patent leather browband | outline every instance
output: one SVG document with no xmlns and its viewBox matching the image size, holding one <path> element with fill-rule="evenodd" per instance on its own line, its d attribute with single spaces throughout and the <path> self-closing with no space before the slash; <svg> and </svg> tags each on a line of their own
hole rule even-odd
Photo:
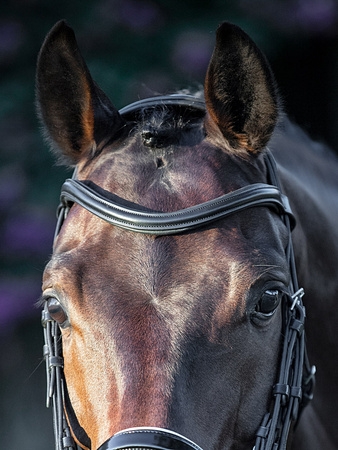
<svg viewBox="0 0 338 450">
<path fill-rule="evenodd" d="M 61 196 L 62 210 L 67 210 L 73 203 L 77 203 L 93 214 L 111 224 L 124 229 L 136 232 L 159 235 L 177 234 L 201 226 L 251 207 L 264 206 L 275 208 L 277 212 L 288 215 L 293 218 L 287 197 L 281 193 L 277 187 L 261 183 L 246 186 L 217 198 L 192 207 L 168 213 L 155 212 L 132 208 L 111 200 L 99 192 L 100 188 L 92 182 L 88 185 L 84 182 L 74 179 L 69 179 L 62 185 Z"/>
</svg>

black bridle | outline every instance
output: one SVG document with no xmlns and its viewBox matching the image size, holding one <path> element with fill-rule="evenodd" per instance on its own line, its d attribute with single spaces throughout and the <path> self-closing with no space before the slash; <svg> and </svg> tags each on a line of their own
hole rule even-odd
<svg viewBox="0 0 338 450">
<path fill-rule="evenodd" d="M 291 275 L 290 295 L 284 297 L 282 306 L 283 312 L 283 334 L 284 338 L 278 379 L 272 390 L 272 403 L 271 412 L 265 415 L 257 432 L 254 450 L 281 450 L 286 448 L 290 427 L 297 424 L 302 410 L 312 397 L 315 369 L 309 365 L 306 349 L 304 328 L 305 310 L 302 300 L 304 292 L 298 285 L 291 235 L 295 222 L 287 197 L 282 194 L 278 178 L 276 165 L 271 153 L 267 150 L 265 157 L 270 184 L 258 183 L 244 187 L 213 200 L 182 210 L 171 213 L 161 213 L 143 209 L 137 210 L 122 199 L 120 203 L 115 195 L 112 201 L 111 196 L 91 181 L 79 181 L 74 177 L 65 181 L 62 187 L 55 238 L 58 234 L 71 206 L 76 203 L 110 224 L 131 231 L 148 234 L 165 235 L 181 233 L 202 226 L 252 207 L 263 206 L 274 209 L 279 215 L 289 231 L 289 240 L 286 252 Z M 66 417 L 70 420 L 70 414 L 67 405 L 69 401 L 63 371 L 63 363 L 61 337 L 58 324 L 50 317 L 46 304 L 42 314 L 42 324 L 44 328 L 44 357 L 46 362 L 47 384 L 47 407 L 52 403 L 53 409 L 55 444 L 56 450 L 74 449 L 78 448 L 72 437 Z M 170 430 L 149 427 L 123 430 L 106 441 L 98 450 L 126 449 L 191 450 L 202 450 L 198 445 L 181 435 Z M 174 105 L 200 111 L 206 111 L 204 101 L 189 95 L 162 96 L 136 102 L 120 110 L 120 114 L 127 117 L 144 110 L 159 106 Z M 90 441 L 83 430 L 82 444 L 90 448 Z"/>
</svg>

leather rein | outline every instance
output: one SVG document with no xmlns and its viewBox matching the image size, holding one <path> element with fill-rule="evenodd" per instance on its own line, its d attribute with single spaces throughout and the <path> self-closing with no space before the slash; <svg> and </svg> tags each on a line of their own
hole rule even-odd
<svg viewBox="0 0 338 450">
<path fill-rule="evenodd" d="M 70 208 L 75 202 L 95 215 L 113 225 L 129 231 L 157 235 L 166 235 L 182 233 L 208 224 L 251 207 L 265 206 L 271 208 L 279 215 L 289 231 L 289 240 L 285 255 L 289 263 L 291 279 L 288 296 L 284 296 L 282 307 L 283 313 L 283 334 L 282 352 L 278 379 L 272 390 L 272 403 L 270 412 L 265 415 L 257 432 L 254 450 L 281 450 L 286 448 L 290 427 L 297 424 L 302 410 L 312 397 L 314 382 L 315 367 L 310 365 L 307 357 L 304 328 L 305 310 L 302 300 L 304 292 L 298 285 L 291 233 L 296 223 L 287 198 L 282 192 L 278 177 L 276 164 L 271 154 L 267 149 L 265 157 L 270 184 L 258 183 L 247 186 L 207 202 L 175 212 L 164 213 L 142 208 L 136 209 L 125 200 L 112 195 L 90 181 L 79 181 L 76 177 L 66 180 L 62 187 L 55 236 L 57 237 Z M 50 317 L 46 304 L 42 313 L 45 344 L 43 348 L 47 378 L 47 407 L 52 405 L 56 450 L 77 449 L 78 445 L 74 442 L 66 417 L 69 422 L 75 421 L 80 432 L 76 439 L 86 448 L 90 448 L 90 440 L 78 423 L 70 404 L 63 372 L 62 342 L 58 324 Z M 149 427 L 123 430 L 106 441 L 98 450 L 138 449 L 179 450 L 202 450 L 199 446 L 185 437 L 170 430 Z M 138 101 L 120 110 L 120 114 L 125 117 L 134 116 L 141 111 L 156 107 L 177 106 L 205 112 L 204 100 L 188 95 L 177 94 Z"/>
</svg>

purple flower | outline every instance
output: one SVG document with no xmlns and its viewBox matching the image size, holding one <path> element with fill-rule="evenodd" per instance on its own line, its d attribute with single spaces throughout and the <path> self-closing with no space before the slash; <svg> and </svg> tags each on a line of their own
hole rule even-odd
<svg viewBox="0 0 338 450">
<path fill-rule="evenodd" d="M 36 279 L 10 277 L 8 278 L 0 278 L 0 332 L 4 332 L 6 328 L 14 324 L 15 322 L 28 316 L 37 315 L 37 310 L 34 305 L 41 291 L 40 285 L 40 281 Z"/>
<path fill-rule="evenodd" d="M 15 56 L 17 52 L 21 46 L 23 42 L 23 35 L 22 28 L 19 22 L 13 21 L 6 21 L 2 20 L 0 23 L 0 61 L 6 59 L 6 58 Z"/>
<path fill-rule="evenodd" d="M 337 18 L 337 6 L 333 0 L 299 0 L 296 10 L 296 15 L 298 23 L 305 29 L 309 31 L 320 32 L 327 30 L 331 28 L 335 25 Z"/>
<path fill-rule="evenodd" d="M 145 1 L 127 0 L 123 0 L 120 4 L 119 15 L 119 19 L 121 23 L 125 25 L 134 30 L 139 31 L 148 30 L 158 26 L 158 21 L 162 18 L 159 10 L 158 6 L 151 2 Z"/>
<path fill-rule="evenodd" d="M 43 212 L 39 211 L 29 212 L 19 212 L 13 216 L 9 217 L 5 224 L 4 231 L 2 238 L 2 246 L 4 253 L 16 253 L 20 252 L 23 255 L 46 254 L 51 251 L 52 245 L 54 222 L 50 218 L 45 216 Z"/>
<path fill-rule="evenodd" d="M 336 27 L 338 15 L 338 6 L 335 0 L 276 0 L 272 2 L 269 0 L 241 0 L 240 5 L 243 10 L 252 15 L 268 21 L 283 32 L 290 33 L 298 33 L 301 31 L 311 34 L 327 34 L 336 33 Z"/>
<path fill-rule="evenodd" d="M 11 206 L 21 198 L 24 191 L 26 187 L 26 178 L 23 169 L 18 165 L 13 165 L 5 167 L 0 171 L 0 210 L 5 210 Z"/>
<path fill-rule="evenodd" d="M 213 36 L 206 33 L 195 31 L 181 33 L 178 38 L 175 44 L 172 57 L 173 63 L 179 70 L 194 77 L 200 77 L 205 75 L 213 48 L 214 43 L 213 40 Z"/>
<path fill-rule="evenodd" d="M 150 33 L 159 28 L 163 22 L 163 16 L 158 5 L 151 1 L 147 0 L 105 0 L 99 4 L 97 10 L 100 16 L 100 20 L 112 27 L 112 23 L 124 26 L 137 33 Z"/>
</svg>

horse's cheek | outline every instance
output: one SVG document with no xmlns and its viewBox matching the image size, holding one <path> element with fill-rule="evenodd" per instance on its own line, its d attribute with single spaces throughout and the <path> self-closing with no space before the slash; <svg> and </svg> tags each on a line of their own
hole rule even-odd
<svg viewBox="0 0 338 450">
<path fill-rule="evenodd" d="M 86 423 L 86 411 L 87 409 L 85 405 L 88 405 L 88 399 L 86 398 L 85 381 L 85 373 L 84 369 L 80 364 L 83 359 L 80 356 L 71 343 L 71 339 L 64 339 L 63 342 L 64 366 L 64 371 L 68 393 L 72 407 L 73 408 L 80 426 L 87 430 L 90 425 Z"/>
</svg>

